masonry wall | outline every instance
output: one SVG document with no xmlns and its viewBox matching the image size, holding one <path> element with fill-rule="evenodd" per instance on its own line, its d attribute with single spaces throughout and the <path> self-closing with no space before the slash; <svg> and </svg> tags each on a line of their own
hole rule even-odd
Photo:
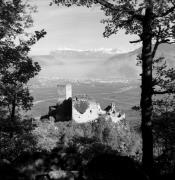
<svg viewBox="0 0 175 180">
<path fill-rule="evenodd" d="M 66 99 L 72 98 L 72 88 L 71 84 L 67 84 L 66 87 Z"/>
<path fill-rule="evenodd" d="M 68 98 L 72 98 L 72 88 L 71 84 L 61 84 L 57 85 L 58 103 L 59 101 L 59 103 L 64 101 L 65 100 L 70 99 Z"/>
</svg>

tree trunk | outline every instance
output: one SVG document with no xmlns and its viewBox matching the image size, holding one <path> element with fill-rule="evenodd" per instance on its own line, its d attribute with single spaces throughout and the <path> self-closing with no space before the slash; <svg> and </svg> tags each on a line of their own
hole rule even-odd
<svg viewBox="0 0 175 180">
<path fill-rule="evenodd" d="M 14 95 L 14 98 L 12 104 L 11 117 L 11 122 L 13 123 L 15 120 L 15 115 L 16 101 L 16 95 Z"/>
<path fill-rule="evenodd" d="M 13 130 L 15 118 L 15 114 L 16 102 L 16 95 L 14 95 L 14 98 L 12 102 L 12 107 L 10 117 L 11 122 L 10 123 L 11 125 L 10 138 L 12 138 L 14 134 Z"/>
<path fill-rule="evenodd" d="M 144 169 L 149 173 L 151 173 L 153 165 L 153 145 L 152 124 L 152 119 L 151 121 L 152 115 L 152 59 L 153 61 L 152 54 L 152 30 L 151 26 L 152 22 L 152 9 L 151 7 L 147 7 L 144 21 L 143 22 L 143 29 L 142 40 L 143 44 L 142 53 L 142 82 L 141 91 L 142 89 L 141 96 L 141 106 L 142 126 L 141 124 L 142 130 L 142 136 L 143 144 L 142 142 L 143 148 L 143 154 L 142 161 Z"/>
</svg>

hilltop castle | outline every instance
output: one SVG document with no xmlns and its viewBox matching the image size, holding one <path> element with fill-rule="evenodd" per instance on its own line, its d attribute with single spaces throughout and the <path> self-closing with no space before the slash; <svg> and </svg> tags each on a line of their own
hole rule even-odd
<svg viewBox="0 0 175 180">
<path fill-rule="evenodd" d="M 114 103 L 108 106 L 103 110 L 101 109 L 100 104 L 92 100 L 90 100 L 85 96 L 77 96 L 72 98 L 72 88 L 71 84 L 61 84 L 57 86 L 58 97 L 58 101 L 57 105 L 53 106 L 50 106 L 49 109 L 48 115 L 41 117 L 42 118 L 40 119 L 53 117 L 56 121 L 68 121 L 73 120 L 78 123 L 84 123 L 89 122 L 95 120 L 101 116 L 105 117 L 105 119 L 110 119 L 114 122 L 117 122 L 123 119 L 125 119 L 125 114 L 121 114 L 121 113 L 116 111 L 116 108 Z"/>
</svg>

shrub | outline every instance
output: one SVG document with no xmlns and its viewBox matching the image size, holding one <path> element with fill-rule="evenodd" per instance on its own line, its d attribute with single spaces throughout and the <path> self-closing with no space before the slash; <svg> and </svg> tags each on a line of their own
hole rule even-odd
<svg viewBox="0 0 175 180">
<path fill-rule="evenodd" d="M 166 112 L 159 115 L 154 114 L 153 125 L 154 149 L 155 163 L 155 167 L 159 172 L 161 174 L 171 173 L 174 171 L 175 163 L 174 152 L 175 154 L 175 133 L 174 135 L 175 129 L 175 123 L 174 119 L 175 113 L 173 112 Z"/>
<path fill-rule="evenodd" d="M 1 119 L 0 122 L 0 128 L 1 126 L 0 132 L 1 130 L 0 137 L 0 145 L 1 143 L 0 150 L 0 159 L 7 159 L 10 161 L 14 160 L 24 152 L 37 150 L 36 149 L 36 143 L 35 138 L 31 132 L 34 127 L 33 122 L 32 124 L 33 119 L 28 119 L 28 118 L 21 120 L 19 116 L 18 118 L 15 122 L 12 122 L 8 119 Z"/>
<path fill-rule="evenodd" d="M 106 120 L 103 118 L 99 118 L 97 121 L 92 124 L 93 129 L 94 137 L 96 137 L 98 141 L 109 146 L 113 149 L 118 151 L 118 152 L 133 156 L 139 155 L 141 154 L 141 138 L 135 132 L 131 131 L 130 127 L 129 126 L 126 122 L 125 120 L 121 121 L 117 123 L 114 123 L 110 120 Z"/>
<path fill-rule="evenodd" d="M 33 132 L 33 135 L 36 136 L 37 143 L 37 147 L 41 150 L 51 151 L 54 148 L 58 146 L 71 146 L 74 144 L 80 145 L 82 149 L 87 148 L 89 143 L 97 143 L 102 144 L 109 147 L 114 150 L 121 153 L 129 155 L 135 157 L 140 160 L 141 152 L 141 140 L 140 136 L 130 130 L 129 125 L 124 121 L 119 122 L 115 123 L 110 120 L 107 120 L 103 117 L 102 117 L 92 122 L 84 123 L 80 124 L 73 122 L 57 122 L 55 123 L 50 121 L 40 122 Z"/>
</svg>

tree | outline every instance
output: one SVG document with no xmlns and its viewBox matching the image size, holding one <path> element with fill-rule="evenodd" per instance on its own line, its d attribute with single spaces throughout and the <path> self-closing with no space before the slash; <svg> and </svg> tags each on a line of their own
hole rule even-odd
<svg viewBox="0 0 175 180">
<path fill-rule="evenodd" d="M 29 110 L 32 105 L 33 98 L 30 94 L 28 86 L 28 81 L 36 75 L 37 75 L 40 70 L 40 66 L 37 62 L 33 62 L 31 58 L 28 56 L 31 46 L 35 44 L 39 40 L 47 33 L 44 30 L 38 31 L 32 33 L 27 29 L 32 26 L 33 22 L 31 17 L 31 13 L 35 12 L 35 7 L 29 6 L 28 1 L 18 0 L 0 0 L 0 116 L 0 144 L 2 145 L 0 149 L 1 153 L 0 159 L 5 158 L 10 160 L 13 160 L 23 152 L 35 150 L 35 143 L 36 139 L 31 133 L 32 129 L 34 128 L 33 119 L 26 117 L 22 119 L 20 115 L 21 115 L 21 110 Z"/>
<path fill-rule="evenodd" d="M 30 79 L 37 75 L 40 70 L 40 66 L 37 62 L 33 62 L 31 58 L 27 55 L 30 50 L 30 47 L 47 33 L 43 30 L 39 31 L 35 31 L 35 33 L 27 33 L 26 29 L 32 26 L 33 21 L 30 14 L 35 11 L 35 8 L 30 6 L 27 2 L 23 2 L 22 0 L 0 0 L 0 98 L 0 107 L 7 109 L 8 113 L 10 117 L 11 121 L 14 121 L 17 108 L 20 109 L 27 110 L 31 109 L 33 98 L 30 94 L 27 84 Z"/>
<path fill-rule="evenodd" d="M 127 34 L 133 34 L 138 35 L 138 40 L 130 42 L 133 43 L 142 42 L 142 52 L 141 56 L 142 62 L 142 71 L 141 78 L 142 83 L 141 90 L 142 88 L 140 106 L 141 104 L 142 128 L 143 150 L 143 155 L 142 160 L 144 168 L 150 173 L 152 169 L 153 159 L 153 147 L 152 124 L 152 97 L 153 93 L 152 82 L 152 66 L 153 58 L 155 57 L 158 46 L 162 43 L 174 43 L 175 25 L 175 4 L 173 0 L 110 0 L 112 1 L 104 0 L 69 0 L 71 1 L 63 0 L 53 0 L 53 2 L 59 5 L 63 5 L 69 7 L 74 4 L 78 6 L 83 6 L 90 7 L 94 4 L 99 4 L 101 8 L 105 13 L 108 18 L 102 21 L 102 22 L 106 24 L 104 35 L 106 37 L 117 33 L 119 29 L 125 29 Z"/>
<path fill-rule="evenodd" d="M 35 76 L 40 70 L 40 66 L 37 62 L 33 63 L 31 58 L 25 55 L 23 51 L 19 49 L 21 45 L 12 47 L 10 47 L 8 43 L 7 46 L 1 52 L 1 57 L 7 61 L 3 63 L 3 65 L 0 69 L 0 94 L 2 97 L 0 103 L 1 103 L 1 107 L 7 108 L 8 111 L 10 116 L 11 121 L 15 121 L 15 113 L 17 109 L 15 108 L 19 108 L 24 110 L 28 110 L 31 108 L 32 104 L 33 98 L 30 94 L 27 84 L 29 80 Z"/>
<path fill-rule="evenodd" d="M 154 148 L 154 152 L 155 160 L 154 164 L 155 168 L 159 173 L 160 174 L 169 174 L 173 173 L 174 163 L 175 162 L 174 155 L 174 149 L 175 145 L 174 136 L 175 124 L 174 120 L 175 110 L 175 99 L 174 101 L 175 93 L 175 85 L 174 87 L 175 79 L 175 69 L 169 67 L 163 57 L 161 57 L 154 60 L 153 69 L 153 76 L 154 74 L 153 83 L 154 94 L 153 99 L 153 130 Z"/>
<path fill-rule="evenodd" d="M 153 79 L 152 86 L 154 91 L 153 92 L 153 113 L 152 117 L 153 131 L 153 141 L 154 161 L 155 159 L 154 165 L 154 169 L 160 174 L 164 174 L 162 173 L 168 174 L 172 173 L 173 169 L 173 165 L 175 161 L 173 156 L 175 144 L 174 137 L 175 121 L 174 123 L 175 107 L 175 69 L 169 66 L 164 57 L 157 57 L 153 59 Z M 136 111 L 140 111 L 140 106 L 133 106 L 132 109 Z M 138 57 L 138 61 L 137 65 L 141 65 L 142 62 L 139 55 Z"/>
</svg>

